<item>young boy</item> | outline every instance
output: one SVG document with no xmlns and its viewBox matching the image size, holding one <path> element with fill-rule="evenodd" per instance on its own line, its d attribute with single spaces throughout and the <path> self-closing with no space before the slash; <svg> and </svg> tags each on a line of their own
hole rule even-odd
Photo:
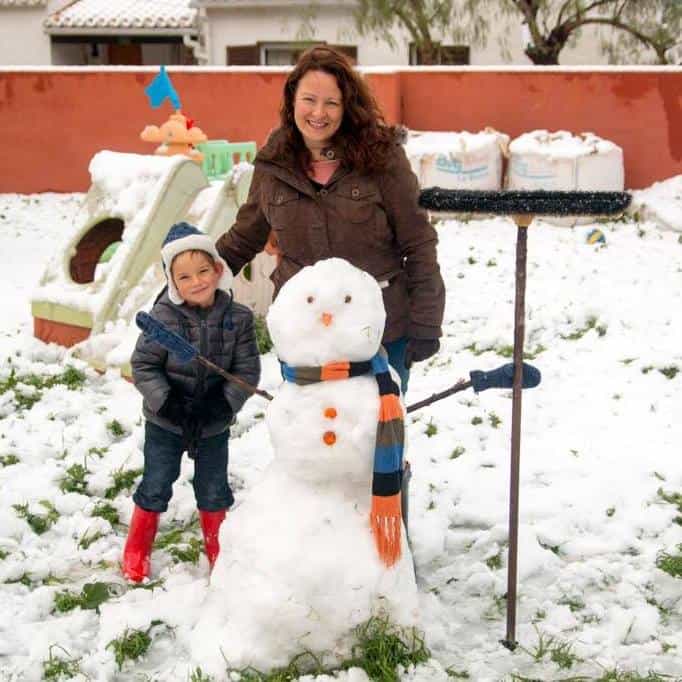
<svg viewBox="0 0 682 682">
<path fill-rule="evenodd" d="M 145 418 L 144 467 L 143 478 L 133 496 L 135 505 L 123 557 L 123 573 L 130 581 L 139 582 L 149 574 L 151 548 L 158 526 L 159 514 L 167 509 L 172 493 L 172 485 L 179 476 L 182 453 L 186 450 L 195 463 L 193 483 L 208 560 L 212 568 L 219 552 L 218 531 L 233 498 L 227 478 L 229 426 L 249 396 L 247 392 L 196 362 L 182 363 L 159 344 L 141 334 L 131 359 L 134 384 L 143 396 L 143 411 Z M 212 239 L 186 222 L 173 225 L 163 243 L 161 252 L 168 285 L 152 307 L 151 315 L 194 345 L 204 357 L 255 386 L 259 383 L 260 363 L 251 310 L 233 301 L 230 289 L 233 275 L 216 250 Z"/>
</svg>

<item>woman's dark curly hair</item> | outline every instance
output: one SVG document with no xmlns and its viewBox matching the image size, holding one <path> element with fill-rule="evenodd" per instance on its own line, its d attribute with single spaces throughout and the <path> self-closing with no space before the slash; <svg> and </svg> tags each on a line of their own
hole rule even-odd
<svg viewBox="0 0 682 682">
<path fill-rule="evenodd" d="M 390 149 L 398 141 L 395 127 L 387 125 L 374 97 L 366 83 L 345 55 L 334 49 L 326 46 L 316 46 L 303 53 L 285 83 L 280 116 L 281 127 L 285 133 L 281 152 L 288 152 L 298 159 L 303 168 L 309 168 L 312 158 L 294 121 L 294 104 L 297 87 L 304 75 L 311 71 L 321 71 L 334 76 L 341 91 L 344 111 L 342 122 L 332 141 L 340 149 L 343 162 L 355 170 L 367 174 L 387 167 Z"/>
</svg>

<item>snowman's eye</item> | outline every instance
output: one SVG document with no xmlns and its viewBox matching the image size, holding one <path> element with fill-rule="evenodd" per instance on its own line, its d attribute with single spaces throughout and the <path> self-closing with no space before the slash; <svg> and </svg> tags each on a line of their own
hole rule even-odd
<svg viewBox="0 0 682 682">
<path fill-rule="evenodd" d="M 307 299 L 307 303 L 313 303 L 314 299 L 314 297 L 312 296 L 308 296 Z"/>
<path fill-rule="evenodd" d="M 344 300 L 345 302 L 346 303 L 350 303 L 352 299 L 351 295 L 346 295 Z"/>
</svg>

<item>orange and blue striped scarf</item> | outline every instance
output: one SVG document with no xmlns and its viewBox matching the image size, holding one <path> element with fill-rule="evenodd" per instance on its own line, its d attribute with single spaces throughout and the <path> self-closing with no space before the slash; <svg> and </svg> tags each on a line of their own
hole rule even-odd
<svg viewBox="0 0 682 682">
<path fill-rule="evenodd" d="M 378 385 L 380 406 L 375 445 L 370 525 L 380 559 L 389 568 L 401 557 L 401 482 L 404 441 L 404 420 L 403 409 L 399 398 L 401 391 L 390 375 L 385 353 L 382 348 L 371 360 L 359 362 L 340 361 L 326 364 L 320 367 L 294 367 L 282 362 L 282 372 L 285 379 L 300 386 L 330 380 L 339 380 L 373 373 Z"/>
</svg>

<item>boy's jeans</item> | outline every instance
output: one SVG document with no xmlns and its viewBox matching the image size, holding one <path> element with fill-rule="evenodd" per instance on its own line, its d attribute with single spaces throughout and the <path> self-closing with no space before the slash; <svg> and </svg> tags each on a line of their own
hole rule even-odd
<svg viewBox="0 0 682 682">
<path fill-rule="evenodd" d="M 143 477 L 133 497 L 135 504 L 145 510 L 156 512 L 165 512 L 172 495 L 172 486 L 180 474 L 181 460 L 185 447 L 181 436 L 147 421 L 145 425 L 144 464 Z M 228 450 L 229 429 L 215 436 L 200 439 L 194 464 L 194 472 L 193 485 L 198 509 L 204 511 L 217 511 L 229 508 L 233 503 L 234 499 L 227 480 Z"/>
</svg>

